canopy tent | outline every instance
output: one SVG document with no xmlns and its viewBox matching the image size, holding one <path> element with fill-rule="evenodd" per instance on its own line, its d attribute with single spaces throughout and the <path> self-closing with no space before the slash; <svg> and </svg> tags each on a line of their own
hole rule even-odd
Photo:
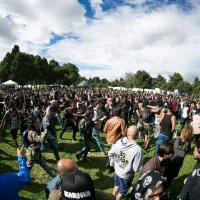
<svg viewBox="0 0 200 200">
<path fill-rule="evenodd" d="M 17 83 L 11 80 L 9 80 L 3 83 L 1 84 L 4 85 L 19 85 Z"/>
<path fill-rule="evenodd" d="M 88 86 L 88 82 L 85 80 L 84 80 L 76 86 L 81 87 L 87 87 Z"/>
</svg>

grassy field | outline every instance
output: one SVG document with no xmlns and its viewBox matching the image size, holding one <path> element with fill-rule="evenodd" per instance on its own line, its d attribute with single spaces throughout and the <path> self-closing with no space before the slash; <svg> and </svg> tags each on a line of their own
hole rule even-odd
<svg viewBox="0 0 200 200">
<path fill-rule="evenodd" d="M 80 168 L 82 170 L 88 173 L 92 178 L 94 180 L 95 188 L 100 189 L 109 193 L 112 193 L 113 185 L 113 174 L 108 173 L 105 166 L 108 158 L 104 156 L 100 153 L 96 144 L 94 144 L 90 154 L 89 155 L 89 160 L 82 160 L 77 162 L 75 155 L 82 147 L 82 143 L 78 142 L 71 142 L 72 134 L 70 130 L 63 135 L 64 140 L 58 142 L 59 149 L 61 158 L 68 158 L 76 161 Z M 28 200 L 45 200 L 45 196 L 44 189 L 47 182 L 51 180 L 51 179 L 44 171 L 39 165 L 35 164 L 32 170 L 31 175 L 31 181 L 20 193 L 21 199 Z M 0 135 L 0 174 L 8 172 L 18 172 L 18 164 L 16 154 L 16 149 L 12 146 L 11 138 L 7 131 L 4 136 Z M 175 200 L 181 189 L 183 181 L 192 170 L 195 164 L 195 160 L 193 158 L 193 152 L 191 151 L 189 155 L 187 155 L 185 159 L 184 164 L 180 172 L 178 177 L 173 182 L 170 194 L 170 199 Z M 45 153 L 43 154 L 51 170 L 56 173 L 56 168 L 54 156 L 51 150 L 47 148 Z M 149 153 L 146 153 L 144 162 L 148 161 L 153 156 L 155 149 L 155 140 L 152 140 Z M 108 146 L 105 142 L 105 134 L 101 134 L 106 150 L 110 150 Z M 140 139 L 137 140 L 138 144 L 143 145 L 143 141 Z M 133 182 L 135 182 L 138 177 L 137 173 Z M 60 131 L 59 127 L 57 127 L 57 133 L 61 132 Z M 20 141 L 20 136 L 18 138 Z M 79 133 L 76 134 L 79 136 Z"/>
</svg>

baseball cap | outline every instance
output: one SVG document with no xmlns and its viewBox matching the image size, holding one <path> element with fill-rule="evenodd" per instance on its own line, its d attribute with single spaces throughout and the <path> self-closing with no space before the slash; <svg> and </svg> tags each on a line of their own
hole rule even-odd
<svg viewBox="0 0 200 200">
<path fill-rule="evenodd" d="M 65 174 L 62 178 L 61 185 L 62 198 L 65 200 L 78 200 L 76 199 L 83 200 L 96 200 L 95 195 L 94 183 L 93 182 L 91 178 L 88 174 L 83 172 L 79 170 L 74 170 L 70 173 Z"/>
</svg>

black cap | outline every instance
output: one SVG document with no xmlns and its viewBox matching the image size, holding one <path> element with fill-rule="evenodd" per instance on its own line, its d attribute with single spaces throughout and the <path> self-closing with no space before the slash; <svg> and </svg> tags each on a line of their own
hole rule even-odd
<svg viewBox="0 0 200 200">
<path fill-rule="evenodd" d="M 65 174 L 62 178 L 61 186 L 62 198 L 66 200 L 78 200 L 76 199 L 83 200 L 96 200 L 95 195 L 94 183 L 93 182 L 91 178 L 88 174 L 83 172 L 79 170 L 75 170 L 70 173 Z"/>
</svg>

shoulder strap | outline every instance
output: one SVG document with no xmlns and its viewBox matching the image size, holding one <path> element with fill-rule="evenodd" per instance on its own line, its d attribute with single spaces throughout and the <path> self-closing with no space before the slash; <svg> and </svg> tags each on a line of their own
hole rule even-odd
<svg viewBox="0 0 200 200">
<path fill-rule="evenodd" d="M 185 150 L 187 147 L 189 143 L 187 140 L 183 146 L 182 146 L 181 150 L 185 151 Z"/>
<path fill-rule="evenodd" d="M 179 139 L 181 138 L 177 137 L 175 141 L 175 150 L 177 148 L 178 150 Z"/>
</svg>

